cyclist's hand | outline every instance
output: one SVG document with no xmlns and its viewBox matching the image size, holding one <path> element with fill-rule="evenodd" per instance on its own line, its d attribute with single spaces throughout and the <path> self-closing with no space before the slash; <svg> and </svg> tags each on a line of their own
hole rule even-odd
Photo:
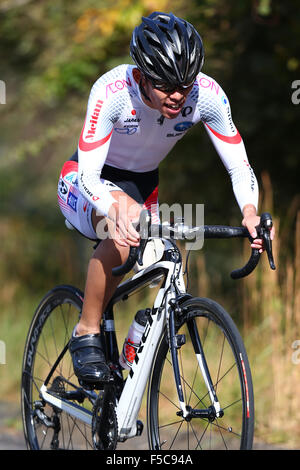
<svg viewBox="0 0 300 470">
<path fill-rule="evenodd" d="M 111 238 L 113 238 L 118 245 L 123 246 L 138 246 L 140 241 L 140 236 L 134 227 L 133 223 L 138 222 L 140 210 L 138 210 L 139 206 L 135 208 L 131 207 L 129 211 L 127 207 L 122 209 L 122 205 L 118 203 L 113 203 L 109 210 L 107 221 L 108 226 L 108 230 L 110 234 Z"/>
<path fill-rule="evenodd" d="M 261 238 L 257 238 L 257 232 L 256 228 L 260 223 L 260 217 L 256 215 L 256 211 L 244 211 L 244 217 L 242 223 L 243 226 L 247 228 L 250 235 L 252 236 L 253 240 L 250 247 L 258 249 L 261 254 L 264 250 L 263 241 Z M 270 233 L 270 237 L 272 241 L 273 240 L 275 235 L 275 230 L 273 226 Z"/>
</svg>

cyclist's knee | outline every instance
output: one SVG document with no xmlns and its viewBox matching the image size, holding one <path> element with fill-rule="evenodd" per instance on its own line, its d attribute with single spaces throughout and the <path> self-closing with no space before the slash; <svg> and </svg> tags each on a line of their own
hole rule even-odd
<svg viewBox="0 0 300 470">
<path fill-rule="evenodd" d="M 102 260 L 107 259 L 110 265 L 113 267 L 124 263 L 128 257 L 129 251 L 129 246 L 122 246 L 113 238 L 108 237 L 101 241 L 95 250 L 93 257 L 97 258 Z"/>
</svg>

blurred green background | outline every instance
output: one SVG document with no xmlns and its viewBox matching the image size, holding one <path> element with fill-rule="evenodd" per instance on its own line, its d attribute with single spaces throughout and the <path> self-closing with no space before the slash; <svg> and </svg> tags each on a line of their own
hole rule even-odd
<svg viewBox="0 0 300 470">
<path fill-rule="evenodd" d="M 293 83 L 300 78 L 300 16 L 296 1 L 244 0 L 240 2 L 215 0 L 76 0 L 3 0 L 0 4 L 0 78 L 6 85 L 6 104 L 0 104 L 0 239 L 0 340 L 6 344 L 6 364 L 0 364 L 0 400 L 18 401 L 22 355 L 27 330 L 34 311 L 41 297 L 53 286 L 60 283 L 74 284 L 83 289 L 87 262 L 94 245 L 66 228 L 57 204 L 56 188 L 61 166 L 76 149 L 92 84 L 104 72 L 121 63 L 132 63 L 128 52 L 132 29 L 140 22 L 141 16 L 156 11 L 171 11 L 193 23 L 203 38 L 206 54 L 203 71 L 218 81 L 230 99 L 233 118 L 245 142 L 247 153 L 260 185 L 260 210 L 268 210 L 273 214 L 277 232 L 274 248 L 277 270 L 271 273 L 264 259 L 254 274 L 244 281 L 231 281 L 228 272 L 242 264 L 250 249 L 242 243 L 206 241 L 203 250 L 192 253 L 190 263 L 192 277 L 191 292 L 204 296 L 212 296 L 232 314 L 244 337 L 252 366 L 256 400 L 256 437 L 262 441 L 296 447 L 300 441 L 300 401 L 298 393 L 300 366 L 293 358 L 293 344 L 300 336 L 300 250 L 299 131 L 300 104 Z M 203 128 L 199 124 L 189 132 L 161 165 L 160 203 L 205 203 L 205 223 L 240 225 L 241 215 L 233 195 L 229 178 Z M 126 313 L 129 322 L 134 313 L 134 303 Z"/>
</svg>

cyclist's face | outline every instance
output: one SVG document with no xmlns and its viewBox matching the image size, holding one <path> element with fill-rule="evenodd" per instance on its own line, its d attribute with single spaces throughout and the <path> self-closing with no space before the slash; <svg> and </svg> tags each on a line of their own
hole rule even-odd
<svg viewBox="0 0 300 470">
<path fill-rule="evenodd" d="M 155 88 L 149 81 L 147 90 L 148 90 L 151 100 L 155 107 L 164 117 L 169 119 L 173 119 L 177 117 L 181 111 L 184 105 L 187 96 L 192 89 L 193 85 L 187 88 L 183 89 L 175 89 L 170 91 L 162 89 Z"/>
<path fill-rule="evenodd" d="M 187 88 L 168 89 L 167 85 L 163 88 L 156 88 L 151 82 L 141 75 L 140 76 L 141 83 L 147 95 L 151 101 L 146 100 L 143 98 L 146 104 L 152 108 L 158 110 L 165 118 L 172 119 L 176 118 L 178 116 L 182 109 L 186 100 L 187 95 L 189 94 L 193 86 L 193 84 Z"/>
</svg>

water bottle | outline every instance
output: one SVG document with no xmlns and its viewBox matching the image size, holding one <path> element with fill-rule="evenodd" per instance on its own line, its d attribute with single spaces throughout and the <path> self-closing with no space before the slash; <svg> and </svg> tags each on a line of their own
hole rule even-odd
<svg viewBox="0 0 300 470">
<path fill-rule="evenodd" d="M 130 370 L 134 360 L 135 356 L 140 344 L 142 336 L 143 335 L 148 318 L 151 312 L 151 308 L 148 308 L 143 310 L 139 310 L 136 314 L 132 323 L 129 329 L 128 334 L 125 340 L 122 351 L 119 358 L 119 362 L 121 366 L 125 369 Z"/>
</svg>

